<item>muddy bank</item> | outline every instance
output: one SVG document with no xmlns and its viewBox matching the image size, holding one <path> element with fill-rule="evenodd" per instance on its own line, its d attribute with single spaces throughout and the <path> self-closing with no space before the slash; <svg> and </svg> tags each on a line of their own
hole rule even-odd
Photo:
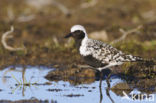
<svg viewBox="0 0 156 103">
<path fill-rule="evenodd" d="M 126 64 L 121 67 L 116 67 L 111 69 L 113 70 L 104 70 L 103 73 L 103 79 L 104 81 L 107 77 L 109 73 L 113 73 L 111 75 L 112 79 L 113 77 L 120 78 L 125 81 L 126 81 L 126 83 L 119 85 L 117 85 L 111 88 L 112 90 L 112 91 L 122 94 L 123 89 L 126 93 L 126 90 L 128 93 L 134 89 L 135 88 L 137 88 L 139 91 L 147 93 L 151 93 L 156 92 L 156 87 L 155 89 L 156 81 L 156 68 L 155 66 L 143 63 L 135 63 L 130 65 L 128 63 L 126 66 Z M 91 69 L 77 68 L 73 68 L 71 69 L 62 69 L 64 70 L 57 69 L 48 73 L 45 77 L 47 79 L 51 81 L 67 81 L 74 85 L 89 84 L 94 82 L 98 80 L 99 82 L 100 78 L 100 74 L 98 71 Z"/>
</svg>

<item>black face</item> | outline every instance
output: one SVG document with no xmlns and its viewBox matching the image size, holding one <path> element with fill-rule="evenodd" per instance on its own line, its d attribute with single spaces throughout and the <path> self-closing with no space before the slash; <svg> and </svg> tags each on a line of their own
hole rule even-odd
<svg viewBox="0 0 156 103">
<path fill-rule="evenodd" d="M 85 33 L 83 31 L 79 30 L 76 31 L 71 33 L 70 33 L 64 37 L 67 38 L 72 37 L 77 40 L 83 39 L 85 37 Z"/>
</svg>

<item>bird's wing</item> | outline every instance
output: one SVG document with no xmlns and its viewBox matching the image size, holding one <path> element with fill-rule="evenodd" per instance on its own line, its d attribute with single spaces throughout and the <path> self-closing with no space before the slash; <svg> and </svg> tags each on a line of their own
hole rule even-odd
<svg viewBox="0 0 156 103">
<path fill-rule="evenodd" d="M 117 49 L 108 44 L 106 44 L 100 41 L 90 39 L 92 40 L 89 41 L 93 41 L 89 43 L 88 48 L 90 49 L 92 56 L 98 60 L 103 62 L 104 63 L 113 63 L 117 64 L 115 63 L 119 64 L 123 62 L 128 62 L 132 61 L 130 62 L 139 61 L 143 61 L 143 58 L 137 56 L 129 55 L 128 55 Z"/>
<path fill-rule="evenodd" d="M 90 49 L 92 56 L 98 60 L 103 62 L 103 63 L 118 62 L 123 62 L 125 58 L 124 59 L 125 54 L 122 52 L 118 50 L 110 45 L 104 43 L 100 41 L 94 40 L 89 40 L 92 41 L 88 43 L 88 47 L 87 47 L 89 51 Z"/>
</svg>

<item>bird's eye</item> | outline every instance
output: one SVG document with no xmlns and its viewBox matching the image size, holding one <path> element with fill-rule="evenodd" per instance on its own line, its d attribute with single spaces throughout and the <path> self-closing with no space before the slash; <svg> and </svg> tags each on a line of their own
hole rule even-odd
<svg viewBox="0 0 156 103">
<path fill-rule="evenodd" d="M 78 30 L 73 33 L 80 33 L 82 31 Z"/>
</svg>

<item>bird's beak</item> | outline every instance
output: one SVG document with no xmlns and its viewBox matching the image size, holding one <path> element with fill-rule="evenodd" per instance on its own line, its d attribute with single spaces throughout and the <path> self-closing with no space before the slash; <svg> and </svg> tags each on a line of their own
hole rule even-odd
<svg viewBox="0 0 156 103">
<path fill-rule="evenodd" d="M 68 34 L 63 38 L 68 38 L 72 36 L 72 33 L 70 33 Z"/>
</svg>

